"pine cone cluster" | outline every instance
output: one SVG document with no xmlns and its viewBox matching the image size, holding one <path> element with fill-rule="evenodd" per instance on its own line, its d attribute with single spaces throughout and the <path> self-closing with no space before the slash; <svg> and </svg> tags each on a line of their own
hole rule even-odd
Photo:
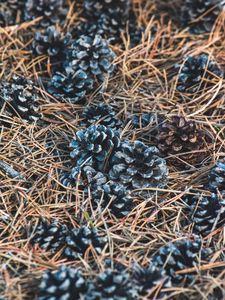
<svg viewBox="0 0 225 300">
<path fill-rule="evenodd" d="M 116 56 L 114 52 L 109 47 L 107 41 L 105 40 L 99 35 L 91 36 L 83 35 L 73 42 L 72 47 L 68 49 L 67 54 L 67 58 L 65 62 L 65 69 L 72 70 L 76 70 L 78 66 L 79 69 L 87 73 L 89 77 L 94 79 L 96 78 L 99 82 L 104 81 L 105 76 L 111 75 L 114 71 L 115 67 L 113 63 L 112 63 Z"/>
<path fill-rule="evenodd" d="M 81 70 L 74 71 L 72 70 L 65 70 L 61 72 L 55 72 L 51 79 L 48 83 L 48 92 L 54 97 L 58 100 L 62 102 L 66 102 L 76 104 L 81 104 L 86 102 L 86 97 L 87 93 L 91 91 L 93 88 L 94 83 L 92 79 L 88 75 L 87 73 Z"/>
<path fill-rule="evenodd" d="M 50 57 L 51 59 L 53 58 L 56 60 L 62 61 L 65 57 L 65 51 L 66 47 L 70 46 L 72 37 L 70 33 L 62 34 L 64 33 L 59 32 L 55 26 L 49 26 L 43 31 L 36 32 L 32 44 L 33 54 L 38 56 L 41 55 L 46 55 Z"/>
<path fill-rule="evenodd" d="M 44 250 L 48 251 L 52 254 L 56 254 L 58 251 L 63 249 L 62 253 L 62 257 L 72 260 L 77 259 L 84 256 L 87 250 L 93 250 L 99 255 L 107 243 L 107 237 L 99 235 L 97 229 L 93 228 L 89 228 L 88 226 L 84 225 L 79 228 L 70 229 L 67 225 L 59 223 L 57 219 L 50 222 L 42 218 L 38 220 L 38 224 L 32 226 L 30 232 L 29 230 L 30 241 L 32 245 L 37 245 Z"/>
<path fill-rule="evenodd" d="M 83 120 L 82 121 L 82 126 L 86 126 L 87 127 L 91 125 L 103 125 L 111 128 L 118 129 L 120 128 L 122 124 L 120 120 L 116 117 L 116 113 L 111 106 L 103 103 L 101 103 L 95 106 L 94 105 L 88 106 L 84 109 L 82 116 Z"/>
<path fill-rule="evenodd" d="M 214 194 L 209 197 L 199 195 L 186 197 L 184 200 L 187 204 L 191 215 L 191 219 L 194 224 L 194 228 L 193 228 L 195 232 L 204 236 L 208 235 L 211 231 L 221 227 L 225 225 L 225 199 L 221 199 L 218 195 Z"/>
<path fill-rule="evenodd" d="M 159 156 L 159 150 L 155 147 L 148 147 L 143 143 L 137 140 L 132 144 L 126 141 L 122 143 L 119 149 L 112 157 L 111 163 L 112 167 L 109 173 L 110 178 L 115 181 L 120 182 L 129 189 L 135 189 L 152 188 L 161 187 L 165 186 L 166 179 L 168 174 L 168 171 L 165 160 Z"/>
<path fill-rule="evenodd" d="M 152 258 L 150 266 L 153 268 L 163 269 L 165 271 L 166 275 L 170 277 L 172 283 L 178 284 L 182 282 L 185 284 L 191 284 L 195 278 L 195 275 L 192 273 L 186 273 L 180 274 L 176 272 L 198 266 L 200 259 L 205 260 L 209 254 L 209 250 L 202 247 L 202 243 L 200 239 L 194 241 L 188 240 L 184 240 L 178 241 L 174 243 L 170 243 L 160 248 L 159 250 Z"/>
<path fill-rule="evenodd" d="M 104 237 L 100 236 L 95 228 L 89 228 L 86 226 L 82 226 L 79 228 L 77 228 L 70 231 L 67 235 L 65 239 L 65 247 L 63 253 L 63 254 L 66 258 L 74 260 L 84 256 L 87 250 L 93 248 L 96 253 L 100 254 L 105 246 L 107 241 L 106 237 Z"/>
<path fill-rule="evenodd" d="M 109 47 L 106 41 L 98 35 L 92 36 L 82 35 L 72 43 L 71 47 L 63 47 L 63 52 L 65 52 L 66 58 L 60 71 L 55 71 L 51 79 L 48 83 L 48 92 L 54 97 L 60 101 L 64 101 L 76 104 L 84 103 L 88 94 L 93 90 L 97 82 L 102 82 L 107 76 L 112 75 L 115 68 L 113 62 L 115 55 L 113 51 Z"/>
<path fill-rule="evenodd" d="M 118 148 L 120 143 L 119 132 L 110 128 L 106 127 L 102 125 L 92 125 L 86 129 L 76 132 L 75 136 L 70 145 L 72 149 L 71 156 L 74 162 L 74 167 L 72 171 L 72 177 L 75 178 L 82 168 L 87 164 L 93 166 L 97 170 L 102 171 L 106 169 L 109 160 L 114 151 Z"/>
<path fill-rule="evenodd" d="M 185 0 L 182 9 L 181 18 L 183 26 L 190 26 L 190 31 L 195 34 L 199 34 L 211 31 L 214 24 L 219 15 L 222 11 L 223 9 L 223 5 L 224 5 L 221 0 Z"/>
<path fill-rule="evenodd" d="M 181 71 L 179 75 L 178 80 L 177 90 L 181 92 L 188 92 L 193 93 L 200 89 L 201 86 L 205 79 L 207 79 L 207 84 L 209 80 L 209 79 L 213 79 L 215 77 L 223 77 L 223 74 L 224 75 L 222 71 L 218 66 L 215 61 L 211 60 L 208 55 L 204 54 L 195 57 L 191 56 L 188 57 L 181 69 Z"/>
<path fill-rule="evenodd" d="M 60 224 L 57 220 L 54 220 L 50 222 L 45 219 L 40 219 L 37 225 L 33 226 L 31 232 L 30 231 L 31 237 L 31 244 L 35 245 L 36 244 L 41 248 L 54 254 L 55 253 L 64 245 L 65 235 L 67 235 L 68 231 L 68 229 L 66 225 L 64 225 Z"/>
<path fill-rule="evenodd" d="M 61 0 L 27 0 L 25 8 L 25 20 L 33 20 L 39 17 L 43 17 L 42 18 L 39 23 L 39 26 L 45 28 L 49 26 L 58 24 L 62 24 L 65 19 L 67 12 L 67 11 L 63 6 L 63 1 Z"/>
<path fill-rule="evenodd" d="M 25 78 L 14 75 L 10 82 L 6 82 L 4 81 L 0 82 L 0 99 L 8 103 L 7 107 L 10 113 L 10 114 L 21 117 L 22 120 L 29 122 L 35 122 L 41 118 L 40 109 L 38 103 L 38 97 L 36 92 L 34 86 L 33 82 Z"/>
<path fill-rule="evenodd" d="M 211 170 L 209 174 L 208 186 L 211 191 L 225 195 L 225 159 L 221 159 L 223 160 L 219 160 Z"/>
<path fill-rule="evenodd" d="M 184 153 L 191 153 L 184 156 L 190 162 L 197 157 L 196 156 L 192 151 L 200 150 L 203 145 L 204 139 L 204 135 L 197 127 L 195 122 L 186 120 L 183 116 L 175 116 L 170 120 L 166 121 L 159 126 L 158 131 L 156 138 L 157 142 L 157 146 L 161 152 L 165 155 L 170 155 L 170 154 L 174 155 Z M 201 158 L 198 156 L 199 160 Z"/>
<path fill-rule="evenodd" d="M 85 279 L 79 270 L 71 268 L 65 266 L 61 266 L 60 268 L 55 271 L 51 271 L 49 270 L 45 272 L 42 276 L 41 281 L 39 285 L 39 294 L 38 300 L 60 300 L 58 299 L 72 300 L 79 299 L 86 294 L 88 287 L 87 283 Z"/>
</svg>

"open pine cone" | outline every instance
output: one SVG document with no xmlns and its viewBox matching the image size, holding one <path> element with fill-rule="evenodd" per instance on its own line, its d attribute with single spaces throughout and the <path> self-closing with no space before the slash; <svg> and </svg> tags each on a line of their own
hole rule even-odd
<svg viewBox="0 0 225 300">
<path fill-rule="evenodd" d="M 181 71 L 179 75 L 178 80 L 177 90 L 181 92 L 186 92 L 193 93 L 200 89 L 201 88 L 203 83 L 207 80 L 206 84 L 207 83 L 209 86 L 209 80 L 214 78 L 215 77 L 223 77 L 224 74 L 217 64 L 214 60 L 209 59 L 209 56 L 205 54 L 201 54 L 201 55 L 195 57 L 191 56 L 189 56 L 182 67 Z"/>
<path fill-rule="evenodd" d="M 192 222 L 193 221 L 194 225 L 193 229 L 195 232 L 204 236 L 208 235 L 211 231 L 221 227 L 225 225 L 225 199 L 222 199 L 221 197 L 215 194 L 211 194 L 213 195 L 208 197 L 199 195 L 191 195 L 184 198 L 185 203 L 187 203 L 191 217 Z M 225 194 L 224 197 L 225 198 Z"/>
<path fill-rule="evenodd" d="M 27 122 L 35 122 L 39 120 L 42 116 L 40 112 L 40 108 L 38 104 L 38 96 L 36 91 L 34 87 L 34 83 L 32 81 L 25 78 L 14 75 L 11 81 L 8 82 L 4 81 L 0 82 L 0 102 L 4 101 L 8 103 L 7 108 L 10 114 L 19 117 L 23 120 Z"/>
<path fill-rule="evenodd" d="M 66 13 L 67 15 L 67 11 L 68 10 L 63 7 L 63 0 L 28 0 L 26 1 L 25 12 L 25 20 L 31 20 L 35 19 L 39 17 L 43 17 L 42 18 L 39 23 L 40 27 L 46 28 L 47 27 L 52 25 L 61 24 L 65 21 Z"/>
<path fill-rule="evenodd" d="M 93 248 L 96 253 L 100 254 L 107 242 L 107 238 L 104 236 L 100 236 L 95 228 L 90 228 L 86 226 L 81 226 L 80 228 L 76 228 L 70 231 L 67 235 L 65 239 L 65 244 L 64 242 L 65 247 L 63 253 L 63 255 L 69 259 L 78 259 L 84 256 L 87 250 Z"/>
<path fill-rule="evenodd" d="M 172 155 L 177 156 L 183 160 L 190 164 L 195 164 L 203 160 L 204 156 L 197 151 L 202 149 L 205 135 L 202 131 L 198 129 L 195 122 L 186 120 L 183 116 L 174 116 L 171 120 L 167 120 L 159 126 L 157 135 L 156 136 L 157 146 L 162 153 L 166 156 Z M 193 153 L 194 150 L 197 153 Z"/>
<path fill-rule="evenodd" d="M 51 79 L 48 83 L 47 89 L 50 94 L 58 100 L 62 102 L 67 102 L 75 104 L 84 104 L 86 101 L 86 97 L 89 92 L 93 89 L 94 82 L 87 73 L 81 70 L 73 71 L 75 70 L 65 70 L 62 72 L 58 71 L 54 73 Z"/>
<path fill-rule="evenodd" d="M 74 162 L 74 166 L 72 170 L 72 177 L 76 178 L 77 174 L 87 165 L 93 166 L 96 170 L 104 172 L 108 167 L 110 158 L 119 146 L 120 144 L 120 139 L 119 132 L 111 128 L 107 127 L 103 125 L 93 125 L 85 129 L 76 132 L 75 136 L 70 145 L 72 149 L 71 156 Z"/>
<path fill-rule="evenodd" d="M 106 40 L 99 35 L 90 36 L 86 35 L 82 35 L 73 42 L 72 46 L 68 49 L 67 54 L 67 58 L 64 63 L 65 70 L 75 70 L 79 69 L 87 73 L 89 77 L 100 82 L 104 81 L 105 77 L 112 74 L 115 69 L 115 65 L 112 63 L 116 56 L 115 54 L 109 46 Z"/>
<path fill-rule="evenodd" d="M 200 259 L 205 261 L 209 255 L 209 250 L 202 247 L 202 243 L 200 239 L 194 241 L 188 240 L 184 240 L 178 241 L 174 243 L 170 243 L 160 248 L 158 252 L 153 256 L 149 267 L 159 268 L 164 270 L 167 276 L 169 276 L 171 280 L 174 284 L 178 284 L 183 282 L 184 286 L 188 284 L 188 286 L 195 281 L 195 274 L 191 273 L 178 274 L 175 272 L 179 271 L 194 267 L 200 263 Z"/>
<path fill-rule="evenodd" d="M 112 166 L 109 175 L 112 180 L 121 182 L 123 185 L 129 189 L 138 189 L 147 188 L 164 187 L 167 179 L 168 171 L 165 160 L 159 156 L 159 150 L 155 147 L 148 147 L 143 143 L 137 140 L 132 144 L 127 141 L 123 142 L 120 147 L 118 151 L 112 156 L 111 165 Z"/>
<path fill-rule="evenodd" d="M 63 33 L 59 32 L 55 26 L 49 26 L 43 31 L 39 31 L 35 33 L 34 39 L 32 43 L 32 46 L 33 54 L 37 56 L 41 55 L 45 55 L 50 57 L 51 58 L 51 62 L 54 61 L 62 62 L 65 58 L 65 55 L 66 49 L 71 43 L 71 37 L 70 33 L 66 33 L 65 36 Z"/>
<path fill-rule="evenodd" d="M 38 300 L 56 300 L 63 299 L 70 300 L 81 299 L 86 293 L 88 289 L 88 285 L 87 281 L 83 276 L 79 270 L 64 266 L 60 266 L 56 271 L 49 270 L 45 272 L 42 276 L 41 281 L 39 285 Z"/>
<path fill-rule="evenodd" d="M 209 32 L 211 31 L 214 24 L 220 13 L 222 12 L 224 3 L 221 3 L 224 1 L 218 0 L 184 0 L 182 5 L 181 21 L 184 27 L 185 26 L 189 26 L 190 28 L 191 33 L 198 34 Z"/>
<path fill-rule="evenodd" d="M 132 284 L 130 276 L 126 269 L 122 270 L 114 267 L 114 269 L 108 268 L 103 272 L 99 274 L 92 284 L 89 285 L 89 290 L 86 295 L 85 300 L 107 300 L 105 299 L 120 300 L 125 299 L 133 300 L 137 299 L 137 293 L 136 286 Z"/>
<path fill-rule="evenodd" d="M 212 192 L 217 193 L 219 192 L 220 193 L 224 195 L 225 195 L 225 158 L 223 159 L 218 161 L 215 165 L 211 170 L 209 174 L 208 186 Z"/>
</svg>

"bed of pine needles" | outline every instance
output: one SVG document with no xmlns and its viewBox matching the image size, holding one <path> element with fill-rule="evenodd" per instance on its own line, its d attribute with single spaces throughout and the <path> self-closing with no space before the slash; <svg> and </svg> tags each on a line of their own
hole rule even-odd
<svg viewBox="0 0 225 300">
<path fill-rule="evenodd" d="M 80 203 L 88 203 L 88 199 L 77 189 L 65 188 L 60 182 L 59 176 L 69 161 L 69 143 L 78 127 L 83 106 L 61 103 L 49 96 L 42 86 L 42 81 L 52 72 L 47 57 L 33 58 L 29 49 L 33 37 L 35 21 L 25 23 L 0 29 L 0 78 L 9 80 L 13 74 L 23 75 L 39 83 L 41 109 L 44 117 L 40 125 L 25 124 L 18 116 L 8 120 L 12 125 L 12 129 L 1 126 L 0 139 L 0 233 L 0 297 L 11 300 L 34 299 L 36 283 L 44 270 L 56 267 L 67 261 L 60 259 L 60 253 L 50 258 L 49 254 L 38 248 L 32 248 L 24 234 L 24 228 L 29 228 L 30 224 L 40 216 L 50 219 L 57 218 L 65 223 L 72 222 L 75 227 L 79 219 L 84 219 L 109 236 L 110 248 L 100 256 L 89 257 L 69 264 L 76 267 L 80 265 L 87 275 L 97 273 L 101 270 L 105 258 L 113 258 L 129 267 L 136 261 L 145 266 L 149 257 L 160 247 L 169 242 L 193 237 L 192 226 L 187 221 L 181 197 L 191 189 L 207 194 L 203 187 L 210 169 L 218 159 L 225 156 L 225 135 L 224 120 L 225 106 L 224 93 L 225 83 L 221 78 L 209 89 L 201 91 L 190 103 L 176 91 L 177 75 L 174 69 L 175 64 L 182 63 L 184 56 L 198 54 L 203 52 L 213 56 L 223 69 L 225 66 L 225 14 L 221 14 L 211 33 L 199 37 L 179 28 L 176 24 L 176 16 L 171 22 L 165 13 L 158 21 L 153 16 L 148 26 L 149 36 L 153 26 L 157 26 L 157 34 L 153 40 L 143 36 L 141 44 L 130 50 L 129 43 L 129 36 L 124 34 L 122 46 L 112 46 L 117 55 L 116 62 L 119 71 L 88 97 L 88 103 L 106 102 L 111 104 L 116 110 L 120 118 L 126 120 L 128 113 L 155 112 L 169 117 L 178 114 L 196 121 L 199 125 L 211 138 L 211 143 L 205 143 L 205 160 L 199 168 L 191 166 L 181 169 L 169 164 L 169 179 L 166 188 L 157 190 L 145 198 L 135 197 L 135 207 L 127 217 L 119 221 L 105 211 L 101 214 L 94 210 L 91 216 L 81 207 Z M 198 279 L 192 288 L 174 288 L 171 293 L 179 299 L 206 299 L 211 292 L 225 282 L 225 235 L 223 229 L 219 229 L 204 238 L 204 243 L 214 251 L 209 264 L 199 266 Z M 150 14 L 157 13 L 157 6 L 151 1 L 142 9 L 139 0 L 135 0 L 134 5 L 140 21 L 144 25 Z M 129 123 L 121 134 L 133 141 L 140 138 L 148 144 L 148 140 L 145 136 L 146 130 L 131 130 Z M 72 8 L 68 13 L 66 27 L 76 26 L 79 13 L 72 13 Z M 12 173 L 5 171 L 1 164 L 10 164 Z M 40 61 L 46 61 L 46 70 L 40 68 Z M 14 179 L 13 172 L 17 172 L 19 176 Z M 3 120 L 3 113 L 0 111 L 0 119 Z M 189 273 L 194 270 L 184 270 Z"/>
</svg>

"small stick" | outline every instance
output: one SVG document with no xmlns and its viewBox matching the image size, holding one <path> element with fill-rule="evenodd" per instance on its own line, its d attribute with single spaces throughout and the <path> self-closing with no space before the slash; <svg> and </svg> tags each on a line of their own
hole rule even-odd
<svg viewBox="0 0 225 300">
<path fill-rule="evenodd" d="M 18 172 L 11 166 L 5 162 L 1 160 L 0 161 L 0 170 L 1 170 L 11 177 L 14 178 L 23 179 L 23 176 Z"/>
</svg>

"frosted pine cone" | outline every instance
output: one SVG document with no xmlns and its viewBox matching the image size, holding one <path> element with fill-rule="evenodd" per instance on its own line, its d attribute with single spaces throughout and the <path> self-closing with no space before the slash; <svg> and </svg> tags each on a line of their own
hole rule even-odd
<svg viewBox="0 0 225 300">
<path fill-rule="evenodd" d="M 107 242 L 107 238 L 105 237 L 100 236 L 95 228 L 89 228 L 86 226 L 82 226 L 79 228 L 77 228 L 70 231 L 67 235 L 65 241 L 65 246 L 64 250 L 63 255 L 69 259 L 77 259 L 84 256 L 87 250 L 91 247 L 99 254 L 101 253 Z"/>
<path fill-rule="evenodd" d="M 103 300 L 109 299 L 118 300 L 127 299 L 132 300 L 137 299 L 137 294 L 136 287 L 133 285 L 128 272 L 125 270 L 120 270 L 122 269 L 117 270 L 116 268 L 112 269 L 108 268 L 96 278 L 96 280 L 89 287 L 89 291 L 85 296 L 85 300 L 94 300 L 105 299 Z"/>
<path fill-rule="evenodd" d="M 3 27 L 13 25 L 17 24 L 16 23 L 17 20 L 19 23 L 23 14 L 24 6 L 25 5 L 24 0 L 1 0 L 0 3 L 0 26 Z M 18 16 L 20 16 L 19 20 L 18 17 Z"/>
<path fill-rule="evenodd" d="M 11 114 L 19 116 L 25 121 L 32 122 L 39 120 L 42 116 L 39 111 L 41 111 L 37 102 L 38 101 L 38 97 L 34 87 L 34 83 L 32 81 L 25 78 L 14 75 L 10 82 L 0 82 L 0 99 L 9 103 L 8 108 Z"/>
<path fill-rule="evenodd" d="M 102 125 L 92 125 L 86 129 L 76 132 L 75 136 L 70 145 L 72 149 L 71 156 L 74 161 L 74 167 L 72 171 L 72 177 L 76 178 L 77 175 L 85 165 L 89 165 L 93 166 L 96 170 L 103 171 L 107 168 L 108 162 L 111 156 L 118 147 L 120 143 L 120 139 L 119 132 L 110 128 L 108 128 Z"/>
<path fill-rule="evenodd" d="M 216 192 L 218 192 L 225 195 L 225 158 L 216 163 L 215 165 L 211 170 L 209 174 L 209 180 L 208 185 L 211 191 L 218 193 Z"/>
<path fill-rule="evenodd" d="M 45 219 L 40 219 L 37 225 L 32 227 L 32 231 L 31 233 L 32 235 L 31 242 L 33 245 L 37 244 L 40 248 L 44 249 L 44 250 L 52 252 L 53 254 L 57 252 L 64 244 L 65 239 L 65 235 L 67 234 L 68 229 L 66 225 L 61 224 L 56 220 L 49 222 Z"/>
<path fill-rule="evenodd" d="M 156 116 L 155 114 L 150 112 L 151 113 L 144 113 L 140 115 L 134 115 L 129 118 L 130 121 L 131 119 L 131 123 L 135 129 L 143 128 L 148 126 L 149 125 L 154 121 Z"/>
<path fill-rule="evenodd" d="M 42 18 L 39 22 L 40 26 L 45 28 L 52 25 L 61 24 L 64 22 L 67 12 L 67 11 L 63 6 L 63 1 L 61 0 L 27 0 L 25 10 L 25 19 L 27 20 L 31 20 L 35 19 L 39 17 L 43 17 Z"/>
<path fill-rule="evenodd" d="M 121 18 L 123 15 L 123 18 L 127 18 L 129 14 L 129 12 L 131 5 L 131 1 L 129 0 L 85 0 L 83 1 L 84 11 L 87 16 L 94 17 L 92 16 L 99 18 L 102 14 L 106 14 L 113 18 L 113 17 L 117 18 Z"/>
<path fill-rule="evenodd" d="M 94 124 L 97 125 L 102 125 L 116 129 L 119 129 L 121 126 L 121 121 L 116 117 L 116 113 L 115 112 L 110 105 L 104 104 L 105 103 L 101 103 L 96 106 L 90 106 L 86 107 L 82 115 L 83 119 L 82 121 L 82 125 L 87 127 Z"/>
<path fill-rule="evenodd" d="M 83 297 L 87 291 L 88 284 L 86 279 L 82 275 L 79 270 L 71 268 L 65 266 L 61 266 L 60 268 L 55 271 L 46 271 L 43 275 L 39 287 L 38 300 L 58 300 L 62 299 L 69 300 L 81 299 L 82 295 Z"/>
<path fill-rule="evenodd" d="M 101 0 L 93 1 L 85 0 L 83 5 L 84 7 L 84 15 L 88 20 L 88 24 L 93 24 L 88 27 L 93 29 L 91 30 L 97 32 L 102 35 L 111 42 L 116 42 L 120 40 L 120 33 L 126 29 L 126 24 L 128 20 L 131 7 L 131 0 Z M 91 31 L 89 28 L 89 32 Z"/>
<path fill-rule="evenodd" d="M 190 268 L 193 268 L 199 265 L 200 260 L 206 260 L 209 254 L 209 250 L 202 247 L 201 240 L 192 241 L 190 240 L 182 240 L 174 243 L 170 243 L 160 248 L 159 250 L 152 258 L 150 266 L 151 268 L 153 267 L 161 269 L 162 268 L 165 272 L 167 276 L 169 276 L 174 284 L 182 283 L 187 284 L 193 282 L 196 276 L 192 273 L 177 274 L 176 272 Z"/>
<path fill-rule="evenodd" d="M 161 299 L 166 295 L 162 292 L 159 292 L 159 288 L 162 289 L 166 287 L 170 287 L 171 285 L 170 279 L 165 275 L 165 271 L 161 268 L 159 269 L 152 267 L 142 268 L 141 266 L 137 265 L 136 265 L 134 269 L 134 271 L 133 275 L 135 284 L 138 286 L 138 292 L 140 296 L 145 297 L 147 298 L 145 299 L 153 299 L 155 295 L 153 294 L 157 293 L 157 299 Z M 156 289 L 157 286 L 157 291 Z"/>
<path fill-rule="evenodd" d="M 121 182 L 126 187 L 129 189 L 138 189 L 147 188 L 164 187 L 167 178 L 168 172 L 165 160 L 159 157 L 159 150 L 155 147 L 148 147 L 143 143 L 139 141 L 135 141 L 134 144 L 130 144 L 127 140 L 121 144 L 120 149 L 113 155 L 111 163 L 112 167 L 109 173 L 110 179 Z"/>
<path fill-rule="evenodd" d="M 193 228 L 196 233 L 199 233 L 204 236 L 208 235 L 211 231 L 221 227 L 225 225 L 225 199 L 221 199 L 220 197 L 215 194 L 211 194 L 213 195 L 209 197 L 199 195 L 193 196 L 191 195 L 183 199 L 188 205 L 191 216 L 191 219 L 194 224 L 194 228 Z"/>
<path fill-rule="evenodd" d="M 93 184 L 92 183 L 91 188 L 92 194 L 91 192 L 93 203 L 94 201 L 94 205 L 96 208 L 99 204 L 100 205 L 104 208 L 108 207 L 108 208 L 112 214 L 119 218 L 125 217 L 132 209 L 133 207 L 133 203 L 132 199 L 129 195 L 124 186 L 117 183 L 109 182 L 107 182 L 100 186 L 101 185 Z"/>
<path fill-rule="evenodd" d="M 94 82 L 89 76 L 88 74 L 81 70 L 75 71 L 72 70 L 68 71 L 64 70 L 66 71 L 54 73 L 51 79 L 48 84 L 48 92 L 54 97 L 58 100 L 62 102 L 67 102 L 75 104 L 81 104 L 86 102 L 86 97 L 89 92 L 93 89 Z"/>
<path fill-rule="evenodd" d="M 46 55 L 53 59 L 57 60 L 62 62 L 65 57 L 65 50 L 71 43 L 71 35 L 68 33 L 64 34 L 59 32 L 54 26 L 50 26 L 44 31 L 40 31 L 35 33 L 35 36 L 32 45 L 32 47 L 34 55 Z"/>
<path fill-rule="evenodd" d="M 214 79 L 212 78 L 216 76 L 219 77 L 223 77 L 223 73 L 218 66 L 215 61 L 209 59 L 208 55 L 204 54 L 195 57 L 189 56 L 185 62 L 183 66 L 179 75 L 178 80 L 177 90 L 181 92 L 188 92 L 192 93 L 198 90 L 201 86 L 204 81 L 204 78 L 209 79 Z"/>
<path fill-rule="evenodd" d="M 79 66 L 79 69 L 87 73 L 92 79 L 100 82 L 104 81 L 105 77 L 110 75 L 114 72 L 115 68 L 113 61 L 116 56 L 115 54 L 108 45 L 107 41 L 105 40 L 99 35 L 92 36 L 82 35 L 73 43 L 71 48 L 67 52 L 67 58 L 64 64 L 66 70 L 76 70 Z"/>
<path fill-rule="evenodd" d="M 192 33 L 199 34 L 207 32 L 211 32 L 213 26 L 220 13 L 221 13 L 224 8 L 224 4 L 223 1 L 219 0 L 185 0 L 183 4 L 181 16 L 181 21 L 184 27 L 185 26 L 190 26 L 190 30 Z"/>
</svg>

